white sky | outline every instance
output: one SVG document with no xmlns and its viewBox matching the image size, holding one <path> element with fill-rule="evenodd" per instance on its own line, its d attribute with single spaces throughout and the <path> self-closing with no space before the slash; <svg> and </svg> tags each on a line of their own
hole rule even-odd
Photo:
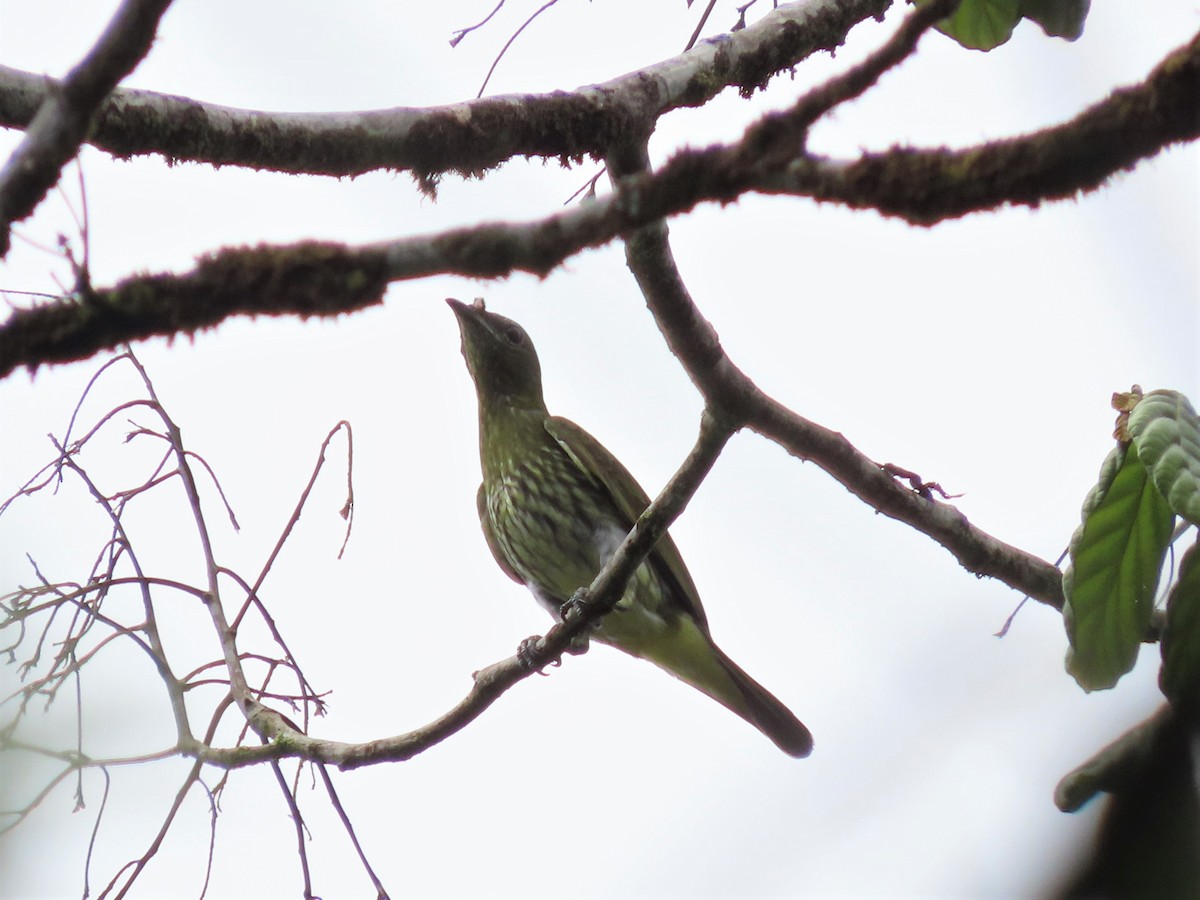
<svg viewBox="0 0 1200 900">
<path fill-rule="evenodd" d="M 649 666 L 603 647 L 515 688 L 467 730 L 416 760 L 334 776 L 369 856 L 395 897 L 1021 897 L 1038 893 L 1094 825 L 1098 807 L 1066 817 L 1050 801 L 1057 778 L 1157 706 L 1157 647 L 1114 692 L 1085 696 L 1064 673 L 1061 616 L 1031 603 L 1003 641 L 992 637 L 1020 598 L 1002 584 L 974 579 L 928 539 L 865 508 L 818 469 L 749 434 L 737 436 L 673 532 L 700 588 L 717 642 L 813 728 L 817 750 L 795 762 L 719 706 Z M 444 296 L 476 297 L 525 324 L 540 350 L 550 407 L 598 435 L 654 493 L 695 439 L 700 400 L 664 347 L 615 245 L 574 258 L 545 281 L 519 276 L 494 284 L 446 277 L 392 287 L 385 306 L 337 321 L 237 320 L 190 341 L 149 341 L 136 348 L 185 438 L 216 469 L 243 525 L 235 535 L 207 500 L 221 560 L 253 577 L 302 489 L 324 434 L 341 418 L 355 426 L 356 531 L 342 561 L 339 452 L 265 588 L 273 614 L 313 682 L 334 694 L 318 735 L 354 741 L 400 733 L 436 717 L 464 694 L 472 671 L 506 656 L 549 620 L 494 564 L 478 530 L 475 402 Z M 1174 149 L 1081 201 L 978 216 L 926 230 L 800 200 L 751 198 L 672 221 L 673 248 L 692 293 L 741 368 L 799 413 L 840 431 L 872 458 L 907 466 L 965 496 L 955 503 L 982 529 L 1051 560 L 1064 548 L 1111 438 L 1110 393 L 1136 383 L 1199 395 L 1198 151 Z M 167 15 L 152 54 L 126 84 L 252 109 L 325 110 L 437 104 L 472 97 L 498 48 L 533 6 L 517 5 L 452 51 L 446 40 L 493 4 L 179 1 Z M 596 169 L 513 162 L 481 182 L 444 181 L 437 203 L 421 198 L 408 177 L 382 174 L 341 181 L 109 158 L 84 152 L 94 282 L 103 285 L 138 270 L 187 269 L 197 254 L 227 245 L 318 238 L 355 243 L 554 212 Z M 1049 125 L 1139 78 L 1198 27 L 1194 4 L 1098 4 L 1077 44 L 1048 39 L 1028 24 L 1000 51 L 978 55 L 931 35 L 915 60 L 817 128 L 811 145 L 834 156 L 904 142 L 959 145 Z M 607 79 L 677 53 L 696 21 L 680 4 L 562 3 L 529 28 L 497 69 L 488 92 L 563 90 Z M 236 772 L 223 797 L 210 897 L 296 897 L 300 891 L 292 825 L 268 769 Z M 0 849 L 5 897 L 59 897 L 82 893 L 82 861 L 104 784 L 89 773 L 82 814 L 65 784 Z M 20 505 L 0 520 L 0 593 L 33 579 L 26 551 L 50 578 L 80 577 L 106 534 L 97 509 L 76 486 Z M 0 495 L 7 496 L 47 459 L 98 359 L 0 381 Z M 172 740 L 166 705 L 141 657 L 114 651 L 84 680 L 85 748 L 95 755 L 150 752 Z M 117 4 L 0 0 L 0 63 L 60 76 L 85 52 Z M 898 17 L 859 28 L 835 60 L 813 59 L 749 104 L 733 95 L 662 121 L 653 154 L 736 136 L 752 115 L 780 105 L 876 46 Z M 92 893 L 150 840 L 186 765 L 174 762 L 116 772 L 93 866 Z M 344 835 L 306 774 L 301 786 L 316 892 L 328 898 L 372 896 Z M 207 846 L 207 800 L 195 794 L 134 896 L 198 896 Z M 165 576 L 198 577 L 198 555 L 185 506 L 170 488 L 132 520 L 145 557 Z M 50 290 L 69 277 L 63 260 L 20 241 L 0 268 L 0 289 Z M 169 630 L 179 672 L 217 653 L 201 611 L 181 600 Z M 120 430 L 86 460 L 111 488 L 151 451 L 124 447 Z M 19 232 L 45 246 L 74 231 L 63 197 L 53 196 Z M 128 371 L 107 379 L 87 406 L 93 418 L 135 390 Z M 70 747 L 70 697 L 29 732 Z M 40 774 L 5 763 L 4 806 Z M 0 131 L 4 157 L 21 135 Z M 713 26 L 733 20 L 724 3 Z"/>
</svg>

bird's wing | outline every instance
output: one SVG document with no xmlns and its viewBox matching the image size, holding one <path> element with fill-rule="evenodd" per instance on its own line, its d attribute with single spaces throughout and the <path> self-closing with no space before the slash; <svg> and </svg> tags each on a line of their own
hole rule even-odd
<svg viewBox="0 0 1200 900">
<path fill-rule="evenodd" d="M 629 529 L 650 504 L 650 499 L 634 478 L 613 454 L 591 435 L 572 421 L 559 417 L 549 417 L 545 424 L 547 431 L 585 472 L 598 479 L 607 490 Z M 663 533 L 649 557 L 663 574 L 676 583 L 679 589 L 676 594 L 703 631 L 707 632 L 707 622 L 697 589 L 676 546 L 668 533 Z"/>
<path fill-rule="evenodd" d="M 484 486 L 482 482 L 477 492 L 477 508 L 482 528 L 487 544 L 500 568 L 512 579 L 524 585 L 524 581 L 511 565 L 500 546 L 493 531 L 487 509 L 487 504 Z"/>
</svg>

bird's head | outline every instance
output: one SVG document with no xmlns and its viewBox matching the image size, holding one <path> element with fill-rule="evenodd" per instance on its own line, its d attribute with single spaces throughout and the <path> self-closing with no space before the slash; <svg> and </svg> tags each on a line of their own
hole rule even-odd
<svg viewBox="0 0 1200 900">
<path fill-rule="evenodd" d="M 538 356 L 530 338 L 523 328 L 512 320 L 486 310 L 481 299 L 470 305 L 449 297 L 447 301 L 457 318 L 462 340 L 462 352 L 476 387 L 481 406 L 488 407 L 497 404 L 522 408 L 545 409 Z"/>
</svg>

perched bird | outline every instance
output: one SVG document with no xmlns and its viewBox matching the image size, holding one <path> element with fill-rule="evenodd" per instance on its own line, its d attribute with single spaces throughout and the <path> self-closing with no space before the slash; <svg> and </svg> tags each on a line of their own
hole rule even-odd
<svg viewBox="0 0 1200 900">
<path fill-rule="evenodd" d="M 462 351 L 477 390 L 483 481 L 476 497 L 484 537 L 503 572 L 524 585 L 558 619 L 564 603 L 580 588 L 589 585 L 650 501 L 625 467 L 593 437 L 573 422 L 549 415 L 543 397 L 539 359 L 527 333 L 515 322 L 485 310 L 481 300 L 472 305 L 449 299 L 462 335 Z M 806 727 L 777 699 L 742 670 L 713 643 L 696 588 L 671 537 L 664 535 L 633 575 L 619 603 L 594 626 L 592 637 L 634 656 L 647 659 L 721 703 L 759 729 L 787 754 L 802 758 L 812 751 L 812 736 Z"/>
</svg>

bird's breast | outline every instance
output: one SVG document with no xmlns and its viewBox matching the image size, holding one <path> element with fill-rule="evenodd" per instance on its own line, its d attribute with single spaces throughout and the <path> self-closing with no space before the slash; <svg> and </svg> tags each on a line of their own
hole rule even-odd
<svg viewBox="0 0 1200 900">
<path fill-rule="evenodd" d="M 598 536 L 617 525 L 605 510 L 594 485 L 568 468 L 575 465 L 564 455 L 565 466 L 551 454 L 539 454 L 502 466 L 485 485 L 488 512 L 493 532 L 508 561 L 530 587 L 562 602 L 578 587 L 590 583 L 603 561 L 606 542 Z"/>
</svg>

